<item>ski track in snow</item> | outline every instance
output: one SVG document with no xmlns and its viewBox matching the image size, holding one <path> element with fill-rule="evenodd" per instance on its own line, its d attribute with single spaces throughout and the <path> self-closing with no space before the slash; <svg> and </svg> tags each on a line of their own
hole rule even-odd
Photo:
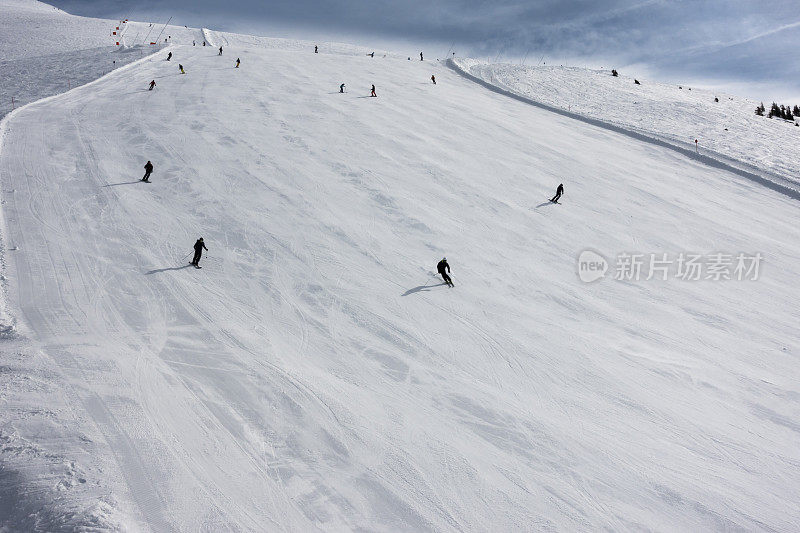
<svg viewBox="0 0 800 533">
<path fill-rule="evenodd" d="M 213 47 L 172 46 L 174 61 L 156 55 L 61 96 L 30 105 L 5 120 L 0 163 L 7 312 L 21 320 L 1 341 L 0 528 L 62 530 L 85 528 L 164 531 L 463 530 L 794 530 L 800 527 L 800 446 L 795 273 L 800 255 L 795 201 L 745 178 L 686 158 L 672 151 L 545 111 L 487 90 L 438 63 L 366 56 L 359 48 L 333 44 L 315 56 L 307 43 L 202 31 Z M 758 282 L 580 282 L 575 274 L 576 256 L 587 247 L 604 252 L 761 251 L 767 259 Z M 452 264 L 455 289 L 444 287 L 430 269 L 445 254 Z M 186 268 L 193 241 L 203 234 L 209 247 L 200 270 Z M 563 180 L 566 190 L 564 206 L 540 205 Z M 156 165 L 151 184 L 138 183 L 148 158 Z M 374 81 L 379 98 L 365 97 Z M 351 92 L 335 94 L 342 80 Z M 438 85 L 424 83 L 435 72 Z"/>
</svg>

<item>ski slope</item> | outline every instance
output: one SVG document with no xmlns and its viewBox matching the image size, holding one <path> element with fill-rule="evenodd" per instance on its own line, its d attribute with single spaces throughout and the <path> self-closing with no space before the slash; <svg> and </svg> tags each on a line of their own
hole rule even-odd
<svg viewBox="0 0 800 533">
<path fill-rule="evenodd" d="M 800 445 L 796 266 L 800 257 L 796 201 L 738 175 L 708 167 L 672 151 L 533 107 L 485 89 L 437 63 L 332 51 L 319 54 L 228 36 L 223 57 L 210 48 L 172 45 L 173 62 L 154 56 L 80 88 L 16 112 L 4 121 L 0 157 L 6 311 L 16 322 L 2 341 L 0 440 L 0 526 L 12 530 L 94 528 L 133 531 L 392 531 L 797 530 L 800 526 Z M 579 281 L 576 260 L 585 248 L 604 253 L 761 252 L 766 260 L 758 281 Z M 187 266 L 192 243 L 202 235 L 209 247 L 198 271 Z M 442 286 L 433 267 L 445 255 L 453 267 L 454 289 Z M 561 206 L 546 201 L 562 181 L 567 191 Z M 139 182 L 147 159 L 156 166 L 149 185 Z M 379 98 L 367 97 L 374 82 Z"/>
<path fill-rule="evenodd" d="M 131 63 L 171 43 L 190 44 L 195 40 L 202 44 L 203 30 L 178 26 L 166 26 L 162 23 L 123 22 L 75 16 L 36 0 L 0 0 L 0 114 L 0 118 L 22 105 L 47 97 L 65 92 L 73 88 L 90 82 L 115 69 Z M 158 39 L 159 46 L 150 46 Z M 163 38 L 168 38 L 170 42 L 164 43 Z"/>
<path fill-rule="evenodd" d="M 468 58 L 454 59 L 456 69 L 478 78 L 494 86 L 551 107 L 668 143 L 677 147 L 694 151 L 696 139 L 701 154 L 798 191 L 800 186 L 797 170 L 800 166 L 800 153 L 792 148 L 800 143 L 800 127 L 796 127 L 797 120 L 787 121 L 754 115 L 759 102 L 737 96 L 681 85 L 670 85 L 640 78 L 641 85 L 635 85 L 633 76 L 622 72 L 619 77 L 612 77 L 609 70 L 592 70 L 578 67 L 528 66 L 505 64 L 491 64 Z"/>
</svg>

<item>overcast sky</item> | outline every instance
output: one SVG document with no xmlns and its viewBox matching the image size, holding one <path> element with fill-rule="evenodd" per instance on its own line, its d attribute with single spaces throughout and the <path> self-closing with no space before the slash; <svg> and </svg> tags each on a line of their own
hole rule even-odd
<svg viewBox="0 0 800 533">
<path fill-rule="evenodd" d="M 458 54 L 514 62 L 526 57 L 526 63 L 570 64 L 623 69 L 632 75 L 649 76 L 660 80 L 720 86 L 758 99 L 791 98 L 800 104 L 800 0 L 530 0 L 376 0 L 369 2 L 354 0 L 148 0 L 54 0 L 47 2 L 76 15 L 164 22 L 171 15 L 175 24 L 246 33 L 305 38 L 312 40 L 338 40 L 385 48 L 427 49 L 431 57 L 442 56 L 453 42 Z"/>
</svg>

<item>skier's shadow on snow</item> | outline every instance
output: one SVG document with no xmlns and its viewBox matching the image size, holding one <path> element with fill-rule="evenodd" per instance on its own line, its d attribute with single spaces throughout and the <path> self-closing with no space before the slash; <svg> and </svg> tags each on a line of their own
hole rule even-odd
<svg viewBox="0 0 800 533">
<path fill-rule="evenodd" d="M 447 284 L 443 282 L 435 285 L 422 285 L 408 290 L 401 296 L 407 296 L 415 293 L 422 292 L 426 292 L 436 287 L 447 285 Z"/>
<path fill-rule="evenodd" d="M 125 182 L 110 184 L 103 185 L 103 187 L 110 187 L 122 185 L 133 184 L 135 184 L 143 181 L 140 179 L 135 181 Z"/>
<path fill-rule="evenodd" d="M 553 205 L 554 202 L 548 201 L 547 202 L 543 202 L 543 203 L 536 206 L 535 209 L 550 205 Z"/>
<path fill-rule="evenodd" d="M 146 272 L 145 275 L 150 275 L 167 271 L 175 271 L 184 269 L 188 268 L 193 265 L 185 265 L 183 266 L 175 267 L 171 267 L 159 269 L 156 269 Z"/>
</svg>

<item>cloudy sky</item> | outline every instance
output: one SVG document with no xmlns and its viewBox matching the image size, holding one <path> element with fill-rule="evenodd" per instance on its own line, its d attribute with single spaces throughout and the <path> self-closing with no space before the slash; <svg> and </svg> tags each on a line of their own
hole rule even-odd
<svg viewBox="0 0 800 533">
<path fill-rule="evenodd" d="M 400 51 L 427 49 L 431 57 L 442 56 L 453 42 L 459 55 L 518 62 L 525 57 L 527 65 L 539 63 L 615 67 L 637 75 L 661 80 L 721 87 L 759 99 L 792 99 L 800 103 L 800 0 L 487 0 L 229 0 L 174 0 L 168 3 L 158 0 L 53 0 L 48 2 L 76 15 L 161 21 L 173 15 L 173 23 L 244 33 L 305 38 L 312 40 L 339 40 Z"/>
</svg>

